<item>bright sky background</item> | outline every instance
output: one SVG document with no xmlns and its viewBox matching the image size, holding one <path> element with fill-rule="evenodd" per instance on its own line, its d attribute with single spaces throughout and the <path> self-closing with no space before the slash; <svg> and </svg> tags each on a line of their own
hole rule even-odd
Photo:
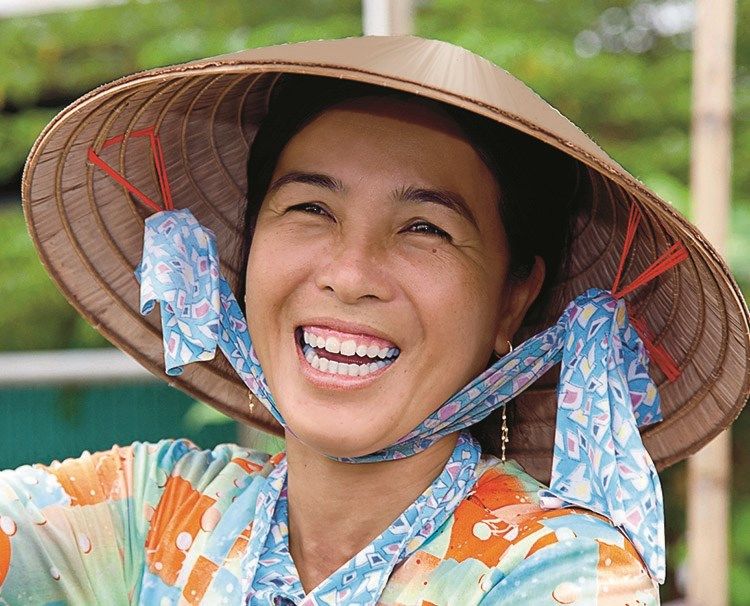
<svg viewBox="0 0 750 606">
<path fill-rule="evenodd" d="M 0 19 L 15 16 L 34 14 L 79 8 L 85 8 L 99 5 L 123 3 L 124 0 L 0 0 Z"/>
</svg>

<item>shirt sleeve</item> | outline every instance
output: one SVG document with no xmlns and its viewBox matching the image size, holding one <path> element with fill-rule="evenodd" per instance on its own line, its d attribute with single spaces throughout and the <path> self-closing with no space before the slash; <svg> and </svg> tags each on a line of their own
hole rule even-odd
<svg viewBox="0 0 750 606">
<path fill-rule="evenodd" d="M 506 576 L 498 575 L 499 580 L 479 603 L 484 606 L 508 606 L 518 604 L 532 604 L 542 606 L 558 606 L 562 604 L 574 604 L 578 606 L 659 606 L 658 584 L 650 577 L 637 554 L 626 539 L 619 545 L 589 536 L 575 536 L 548 544 L 526 558 Z"/>
<path fill-rule="evenodd" d="M 26 466 L 0 472 L 0 601 L 4 604 L 73 604 L 77 605 L 102 604 L 113 606 L 129 603 L 138 593 L 143 573 L 148 531 L 168 478 L 178 474 L 200 483 L 201 478 L 214 472 L 232 457 L 229 446 L 211 451 L 200 451 L 188 440 L 164 440 L 157 444 L 137 443 L 94 454 L 84 453 L 81 457 L 51 464 Z"/>
</svg>

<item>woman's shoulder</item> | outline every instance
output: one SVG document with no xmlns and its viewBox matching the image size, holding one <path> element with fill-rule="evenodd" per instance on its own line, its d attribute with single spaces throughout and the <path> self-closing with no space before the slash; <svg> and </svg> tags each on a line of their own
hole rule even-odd
<svg viewBox="0 0 750 606">
<path fill-rule="evenodd" d="M 627 552 L 637 560 L 639 556 L 629 539 L 605 516 L 583 508 L 576 507 L 545 509 L 540 506 L 539 492 L 547 487 L 525 472 L 515 461 L 502 462 L 491 456 L 483 458 L 478 469 L 478 479 L 473 491 L 458 508 L 454 515 L 452 533 L 462 533 L 468 545 L 470 536 L 476 548 L 488 543 L 505 552 L 512 548 L 517 550 L 519 545 L 525 545 L 526 555 L 531 555 L 549 545 L 578 538 L 593 540 L 616 547 Z M 491 558 L 487 563 L 493 563 Z"/>
<path fill-rule="evenodd" d="M 115 445 L 108 450 L 93 452 L 84 451 L 78 457 L 55 460 L 48 464 L 38 463 L 0 471 L 0 483 L 8 489 L 15 488 L 17 493 L 40 492 L 29 497 L 46 503 L 54 493 L 58 495 L 57 504 L 80 505 L 92 504 L 110 499 L 126 499 L 138 484 L 147 483 L 163 489 L 169 482 L 184 481 L 197 487 L 222 477 L 235 478 L 268 474 L 278 459 L 264 452 L 229 443 L 220 444 L 210 449 L 203 449 L 186 438 L 160 440 L 156 442 L 134 442 L 125 446 Z"/>
<path fill-rule="evenodd" d="M 134 442 L 124 447 L 115 446 L 108 451 L 91 456 L 108 458 L 119 457 L 122 461 L 139 458 L 149 460 L 154 467 L 162 471 L 172 470 L 188 471 L 192 470 L 218 471 L 226 467 L 236 466 L 248 473 L 266 475 L 278 461 L 278 456 L 273 456 L 263 451 L 231 443 L 221 443 L 210 448 L 202 448 L 185 437 L 175 439 L 164 439 L 157 442 Z"/>
<path fill-rule="evenodd" d="M 510 603 L 558 604 L 553 598 L 573 597 L 580 603 L 610 603 L 600 599 L 604 593 L 611 599 L 638 597 L 645 604 L 658 604 L 657 586 L 648 574 L 637 552 L 626 536 L 605 517 L 582 508 L 541 509 L 537 492 L 544 487 L 513 461 L 504 463 L 493 457 L 483 457 L 477 470 L 478 478 L 472 493 L 461 503 L 450 520 L 393 573 L 390 590 L 404 603 L 412 603 L 412 597 L 439 604 L 446 602 L 446 596 L 461 597 L 463 604 L 474 604 L 492 595 L 492 604 Z"/>
</svg>

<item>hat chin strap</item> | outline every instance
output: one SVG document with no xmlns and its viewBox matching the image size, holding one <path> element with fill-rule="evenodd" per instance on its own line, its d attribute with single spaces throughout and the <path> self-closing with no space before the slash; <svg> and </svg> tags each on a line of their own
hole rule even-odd
<svg viewBox="0 0 750 606">
<path fill-rule="evenodd" d="M 556 324 L 525 341 L 453 396 L 404 437 L 388 448 L 363 456 L 336 460 L 355 463 L 401 459 L 423 451 L 442 437 L 475 424 L 527 388 L 557 362 L 561 362 L 556 427 L 550 488 L 539 493 L 542 507 L 581 506 L 606 516 L 630 538 L 654 578 L 663 583 L 665 576 L 665 559 L 662 494 L 656 469 L 641 440 L 639 428 L 661 420 L 659 393 L 648 372 L 649 353 L 670 381 L 679 377 L 679 369 L 667 352 L 652 341 L 640 319 L 630 319 L 623 297 L 688 257 L 685 247 L 679 241 L 625 288 L 618 285 L 642 214 L 637 205 L 631 205 L 624 249 L 611 291 L 590 289 L 570 303 Z M 214 232 L 200 225 L 188 209 L 173 210 L 161 148 L 152 128 L 129 134 L 150 139 L 166 211 L 147 197 L 90 149 L 89 158 L 150 208 L 158 211 L 145 220 L 143 259 L 134 272 L 140 283 L 140 311 L 144 316 L 160 303 L 166 373 L 171 376 L 180 375 L 185 364 L 214 359 L 217 344 L 240 377 L 282 426 L 286 426 L 265 381 L 259 361 L 254 352 L 243 313 L 220 269 Z M 123 135 L 105 141 L 104 146 L 123 141 Z"/>
</svg>

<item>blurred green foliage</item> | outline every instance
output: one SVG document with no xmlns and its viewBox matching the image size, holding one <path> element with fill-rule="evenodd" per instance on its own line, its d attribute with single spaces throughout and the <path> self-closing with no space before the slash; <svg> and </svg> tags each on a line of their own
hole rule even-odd
<svg viewBox="0 0 750 606">
<path fill-rule="evenodd" d="M 0 346 L 0 351 L 64 349 L 68 348 L 105 346 L 109 343 L 88 325 L 69 304 L 55 287 L 40 262 L 32 242 L 26 230 L 22 211 L 16 206 L 0 206 L 0 282 L 0 323 L 4 336 Z"/>
<path fill-rule="evenodd" d="M 131 0 L 112 6 L 0 20 L 0 192 L 13 201 L 0 209 L 0 313 L 3 335 L 0 350 L 41 349 L 100 346 L 106 343 L 63 300 L 38 262 L 17 202 L 21 170 L 26 154 L 46 122 L 65 105 L 93 87 L 134 71 L 270 44 L 361 34 L 361 2 L 357 0 L 212 0 Z M 587 132 L 625 168 L 689 216 L 689 177 L 691 77 L 690 29 L 684 18 L 691 5 L 684 0 L 591 0 L 585 3 L 559 0 L 417 0 L 415 33 L 456 43 L 481 54 L 519 77 Z M 750 37 L 740 25 L 736 49 L 733 199 L 728 259 L 745 292 L 750 292 Z M 750 604 L 750 484 L 740 475 L 734 478 L 732 604 Z M 675 596 L 675 566 L 684 556 L 684 464 L 662 474 L 667 504 L 670 573 L 664 597 Z M 735 425 L 735 459 L 738 469 L 750 468 L 750 424 L 745 413 Z M 186 416 L 187 425 L 212 425 L 216 420 L 196 408 Z M 750 0 L 737 0 L 737 24 L 750 23 Z"/>
</svg>

